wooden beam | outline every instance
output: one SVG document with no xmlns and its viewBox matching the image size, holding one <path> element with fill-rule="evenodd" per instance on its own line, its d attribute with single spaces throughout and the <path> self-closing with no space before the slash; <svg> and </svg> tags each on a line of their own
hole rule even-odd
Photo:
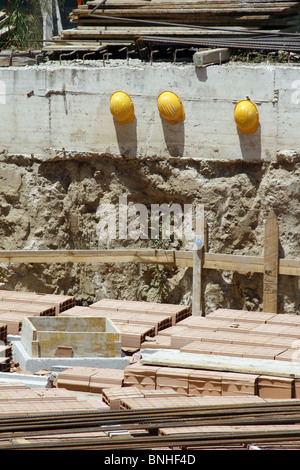
<svg viewBox="0 0 300 470">
<path fill-rule="evenodd" d="M 267 312 L 277 313 L 278 282 L 279 266 L 279 229 L 275 213 L 272 208 L 266 220 L 265 229 L 264 261 L 263 300 L 263 310 Z"/>
<path fill-rule="evenodd" d="M 168 264 L 180 267 L 193 267 L 193 251 L 156 250 L 138 249 L 134 250 L 126 249 L 112 249 L 110 250 L 4 250 L 0 250 L 0 263 L 21 263 L 25 264 L 40 263 L 90 263 L 94 262 L 105 263 L 119 263 L 128 262 L 141 263 Z M 230 270 L 246 274 L 249 273 L 264 273 L 264 257 L 258 256 L 239 255 L 203 252 L 203 269 L 222 270 Z M 286 259 L 279 259 L 279 275 L 300 276 L 300 260 Z"/>
<path fill-rule="evenodd" d="M 70 262 L 83 263 L 90 263 L 95 262 L 108 263 L 129 262 L 144 263 L 169 264 L 174 265 L 175 261 L 174 252 L 170 250 L 169 251 L 159 250 L 135 250 L 125 249 L 123 250 L 114 249 L 110 250 L 47 250 L 31 251 L 27 250 L 21 251 L 0 251 L 0 262 L 7 263 L 66 263 Z"/>
</svg>

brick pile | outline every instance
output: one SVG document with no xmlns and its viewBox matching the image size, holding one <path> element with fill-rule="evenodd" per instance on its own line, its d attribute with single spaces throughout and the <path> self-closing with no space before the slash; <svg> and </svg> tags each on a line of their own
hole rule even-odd
<svg viewBox="0 0 300 470">
<path fill-rule="evenodd" d="M 244 398 L 246 397 L 200 397 L 180 396 L 175 397 L 168 397 L 167 401 L 164 397 L 126 397 L 120 400 L 120 410 L 138 409 L 173 408 L 193 407 L 210 405 L 208 406 L 220 405 L 243 404 L 247 405 L 250 403 L 263 402 L 265 401 L 261 397 L 255 396 Z"/>
<path fill-rule="evenodd" d="M 283 399 L 300 398 L 300 379 L 243 373 L 236 373 L 224 371 L 220 371 L 180 368 L 173 367 L 144 365 L 137 363 L 125 367 L 123 387 L 135 387 L 143 390 L 161 390 L 165 388 L 174 390 L 177 393 L 194 397 L 201 396 L 259 396 L 265 398 L 281 398 Z"/>
<path fill-rule="evenodd" d="M 4 290 L 0 290 L 0 300 L 3 301 L 7 300 L 8 301 L 27 303 L 50 304 L 55 306 L 56 310 L 56 314 L 60 313 L 74 306 L 75 306 L 75 297 L 67 295 L 38 293 L 26 292 L 14 291 Z"/>
<path fill-rule="evenodd" d="M 7 325 L 1 325 L 0 328 L 0 372 L 9 372 L 11 371 L 12 363 L 12 346 L 7 344 Z"/>
<path fill-rule="evenodd" d="M 185 396 L 185 394 L 181 394 L 172 389 L 168 388 L 157 390 L 153 390 L 143 389 L 134 386 L 130 387 L 120 387 L 104 389 L 102 391 L 102 400 L 109 406 L 111 410 L 121 410 L 121 403 L 124 399 L 131 398 L 164 398 Z"/>
<path fill-rule="evenodd" d="M 7 334 L 20 334 L 24 316 L 53 316 L 59 314 L 75 305 L 75 297 L 65 295 L 43 294 L 24 292 L 19 292 L 4 290 L 0 290 L 0 327 L 6 326 L 7 330 Z"/>
<path fill-rule="evenodd" d="M 155 337 L 158 333 L 175 325 L 180 320 L 190 315 L 190 309 L 184 306 L 143 302 L 104 299 L 87 307 L 75 306 L 63 312 L 63 316 L 104 316 L 110 318 L 122 334 L 122 348 L 140 349 L 143 342 L 148 341 Z"/>
<path fill-rule="evenodd" d="M 84 400 L 79 400 L 74 393 L 65 389 L 51 388 L 41 389 L 27 388 L 23 383 L 10 383 L 0 384 L 0 418 L 4 417 L 23 416 L 35 414 L 55 414 L 82 411 L 96 411 L 100 409 L 108 409 L 108 406 L 101 400 L 96 401 Z"/>
<path fill-rule="evenodd" d="M 193 317 L 185 311 L 185 317 L 178 321 L 177 313 L 172 318 L 172 325 L 165 328 L 155 327 L 156 335 L 148 334 L 148 338 L 141 336 L 136 343 L 130 343 L 125 334 L 135 335 L 134 327 L 137 323 L 131 323 L 138 318 L 143 322 L 143 316 L 151 314 L 142 313 L 141 303 L 146 308 L 143 302 L 116 301 L 105 299 L 87 307 L 74 307 L 67 312 L 76 315 L 80 313 L 87 315 L 108 315 L 116 324 L 127 328 L 124 332 L 124 344 L 136 345 L 140 342 L 141 349 L 146 347 L 178 349 L 187 352 L 279 360 L 290 360 L 295 359 L 295 350 L 293 346 L 299 337 L 300 323 L 300 317 L 286 314 L 282 315 L 260 312 L 253 312 L 224 309 L 219 309 L 205 317 Z M 134 387 L 142 390 L 152 391 L 170 389 L 177 393 L 189 396 L 237 396 L 241 395 L 266 397 L 295 398 L 300 398 L 300 381 L 296 379 L 216 371 L 189 369 L 174 367 L 146 366 L 136 362 L 125 368 L 122 384 L 123 388 Z M 169 306 L 161 305 L 156 310 L 160 312 Z M 121 325 L 122 314 L 124 321 Z M 156 313 L 159 317 L 162 313 Z M 150 304 L 152 309 L 154 304 Z"/>
<path fill-rule="evenodd" d="M 149 348 L 178 349 L 184 352 L 222 355 L 229 356 L 290 361 L 297 360 L 298 342 L 300 338 L 300 316 L 289 314 L 276 314 L 261 312 L 253 312 L 224 309 L 219 309 L 204 317 L 191 316 L 182 320 L 175 325 L 161 331 L 150 341 L 146 341 L 142 344 L 141 349 Z"/>
<path fill-rule="evenodd" d="M 12 363 L 12 346 L 10 345 L 0 345 L 0 372 L 9 372 L 11 371 Z"/>
<path fill-rule="evenodd" d="M 95 308 L 107 311 L 129 312 L 134 313 L 142 314 L 144 313 L 154 315 L 166 315 L 172 317 L 172 325 L 174 325 L 178 322 L 191 315 L 190 308 L 184 305 L 170 304 L 162 304 L 154 302 L 138 301 L 117 300 L 109 299 L 102 299 L 90 305 L 91 308 Z"/>
<path fill-rule="evenodd" d="M 96 393 L 101 393 L 104 388 L 110 387 L 122 386 L 124 378 L 124 370 L 105 368 L 99 368 L 75 366 L 67 369 L 59 373 L 58 374 L 54 384 L 58 388 L 63 388 L 70 390 L 89 392 Z"/>
</svg>

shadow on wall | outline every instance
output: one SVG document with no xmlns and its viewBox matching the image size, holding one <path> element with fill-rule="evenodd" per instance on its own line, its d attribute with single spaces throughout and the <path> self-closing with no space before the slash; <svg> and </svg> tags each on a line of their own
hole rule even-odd
<svg viewBox="0 0 300 470">
<path fill-rule="evenodd" d="M 135 117 L 133 122 L 129 124 L 120 124 L 114 117 L 114 122 L 116 133 L 120 154 L 126 157 L 130 157 L 135 158 L 137 155 L 137 121 Z"/>
<path fill-rule="evenodd" d="M 205 66 L 203 67 L 195 67 L 195 72 L 198 80 L 202 82 L 206 82 L 208 78 L 207 72 L 207 68 Z"/>
<path fill-rule="evenodd" d="M 184 153 L 185 136 L 184 121 L 181 122 L 175 125 L 168 123 L 162 116 L 161 119 L 162 125 L 166 146 L 170 156 L 175 157 L 182 157 Z"/>
<path fill-rule="evenodd" d="M 239 138 L 241 151 L 242 155 L 244 161 L 261 161 L 261 126 L 259 123 L 257 130 L 254 134 L 244 134 L 237 129 L 238 134 Z"/>
</svg>

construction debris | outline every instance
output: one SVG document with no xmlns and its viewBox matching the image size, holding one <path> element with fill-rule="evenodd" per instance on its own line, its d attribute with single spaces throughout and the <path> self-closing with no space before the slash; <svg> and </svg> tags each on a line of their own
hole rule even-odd
<svg viewBox="0 0 300 470">
<path fill-rule="evenodd" d="M 249 449 L 253 444 L 273 448 L 286 445 L 298 449 L 299 428 L 300 369 L 297 365 L 295 345 L 300 335 L 300 322 L 295 315 L 219 309 L 204 317 L 192 316 L 189 308 L 182 305 L 171 305 L 149 302 L 103 299 L 86 307 L 75 305 L 75 299 L 57 296 L 1 291 L 0 302 L 7 307 L 7 320 L 22 311 L 21 329 L 17 335 L 20 339 L 9 344 L 6 323 L 1 328 L 3 344 L 1 351 L 7 364 L 5 371 L 0 373 L 0 449 L 43 448 L 85 448 L 89 446 L 100 449 L 145 448 L 191 449 L 210 448 L 236 448 Z M 74 322 L 73 329 L 79 331 L 82 326 L 79 319 L 97 321 L 105 316 L 120 331 L 123 354 L 128 360 L 117 366 L 107 362 L 104 366 L 91 367 L 86 359 L 79 365 L 70 365 L 76 350 L 76 341 L 65 344 L 52 340 L 52 360 L 56 361 L 50 369 L 45 368 L 43 363 L 37 372 L 24 371 L 13 362 L 14 348 L 21 343 L 22 327 L 32 320 L 43 321 L 50 324 L 52 320 Z M 32 420 L 34 416 L 40 416 L 39 426 L 28 435 L 25 418 Z M 64 424 L 58 435 L 51 424 L 51 415 L 57 424 L 62 418 Z M 9 434 L 13 425 L 19 436 Z M 135 413 L 133 420 L 129 413 Z"/>
<path fill-rule="evenodd" d="M 282 1 L 278 2 L 253 2 L 249 0 L 242 2 L 238 2 L 230 0 L 218 1 L 193 1 L 185 2 L 157 0 L 142 0 L 137 2 L 132 0 L 113 0 L 108 2 L 101 2 L 89 1 L 75 8 L 70 14 L 70 21 L 77 27 L 64 30 L 50 42 L 45 44 L 43 51 L 68 51 L 73 54 L 77 52 L 87 51 L 102 54 L 107 53 L 108 49 L 121 51 L 125 50 L 128 58 L 128 52 L 135 53 L 142 59 L 149 58 L 155 45 L 162 49 L 183 47 L 187 50 L 191 48 L 219 47 L 276 50 L 300 50 L 299 38 L 290 38 L 291 33 L 295 32 L 298 22 L 299 2 Z M 279 36 L 286 31 L 286 37 Z"/>
</svg>

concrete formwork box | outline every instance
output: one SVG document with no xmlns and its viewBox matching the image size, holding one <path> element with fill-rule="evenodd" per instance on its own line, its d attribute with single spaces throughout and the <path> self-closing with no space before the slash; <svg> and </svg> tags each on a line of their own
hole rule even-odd
<svg viewBox="0 0 300 470">
<path fill-rule="evenodd" d="M 121 333 L 109 318 L 103 317 L 67 317 L 62 316 L 56 317 L 35 317 L 25 317 L 22 322 L 21 341 L 24 348 L 31 357 L 53 357 L 58 347 L 63 346 L 71 347 L 73 351 L 73 357 L 121 357 L 122 353 L 121 348 Z"/>
</svg>

